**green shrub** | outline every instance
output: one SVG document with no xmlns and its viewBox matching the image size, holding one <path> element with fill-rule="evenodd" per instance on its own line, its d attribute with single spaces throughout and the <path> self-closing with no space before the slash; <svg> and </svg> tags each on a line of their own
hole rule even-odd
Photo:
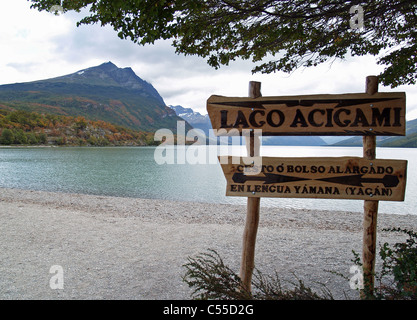
<svg viewBox="0 0 417 320">
<path fill-rule="evenodd" d="M 216 251 L 210 249 L 208 253 L 203 253 L 195 257 L 189 257 L 187 262 L 184 266 L 186 270 L 183 280 L 193 290 L 192 299 L 205 299 L 247 300 L 251 299 L 266 300 L 329 300 L 333 299 L 331 292 L 324 287 L 321 294 L 316 293 L 296 277 L 297 281 L 289 283 L 294 286 L 292 290 L 283 287 L 277 274 L 273 276 L 264 276 L 256 269 L 254 273 L 251 292 L 244 290 L 239 276 L 225 264 Z M 390 300 L 417 300 L 417 233 L 411 230 L 396 228 L 392 229 L 382 229 L 384 231 L 401 233 L 408 236 L 407 240 L 391 245 L 384 243 L 381 247 L 379 253 L 382 263 L 380 271 L 375 274 L 375 285 L 374 290 L 370 291 L 366 283 L 361 291 L 361 299 Z M 361 259 L 357 253 L 353 251 L 354 257 L 353 261 L 357 266 L 362 267 Z M 330 271 L 331 273 L 339 275 L 349 281 L 349 277 Z"/>
<path fill-rule="evenodd" d="M 13 132 L 9 129 L 5 128 L 7 129 L 3 129 L 2 133 L 0 137 L 0 144 L 7 145 L 13 144 L 14 142 L 14 136 Z"/>
<path fill-rule="evenodd" d="M 258 270 L 255 271 L 252 283 L 252 291 L 249 292 L 244 289 L 240 278 L 233 270 L 226 266 L 217 252 L 213 250 L 209 250 L 209 252 L 200 254 L 194 258 L 188 257 L 188 263 L 184 265 L 186 272 L 182 280 L 190 287 L 195 289 L 192 293 L 192 298 L 203 300 L 211 299 L 232 300 L 327 300 L 334 299 L 328 290 L 323 290 L 322 295 L 317 294 L 304 285 L 303 281 L 297 279 L 297 283 L 289 283 L 295 287 L 292 289 L 287 289 L 283 287 L 277 274 L 273 277 L 269 276 L 265 276 Z"/>
<path fill-rule="evenodd" d="M 46 134 L 42 132 L 42 133 L 39 134 L 37 138 L 40 144 L 46 144 L 47 142 L 47 136 Z"/>
<path fill-rule="evenodd" d="M 380 256 L 383 261 L 381 272 L 375 276 L 379 284 L 376 288 L 375 293 L 375 297 L 378 299 L 397 300 L 417 300 L 417 233 L 411 230 L 396 228 L 384 229 L 384 231 L 403 233 L 408 236 L 405 242 L 395 243 L 392 247 L 388 243 L 384 243 L 380 250 Z"/>
<path fill-rule="evenodd" d="M 35 134 L 31 132 L 26 134 L 27 138 L 27 143 L 32 145 L 40 143 L 39 142 L 39 141 Z"/>
<path fill-rule="evenodd" d="M 367 284 L 365 279 L 363 290 L 361 292 L 361 299 L 388 300 L 417 300 L 417 233 L 411 230 L 396 228 L 384 229 L 382 231 L 393 232 L 397 232 L 409 235 L 405 242 L 396 243 L 392 246 L 385 242 L 381 247 L 379 253 L 382 263 L 380 271 L 374 273 L 375 283 L 373 290 Z M 362 268 L 362 263 L 358 253 L 352 251 L 355 258 L 351 260 L 359 267 Z"/>
<path fill-rule="evenodd" d="M 14 143 L 17 144 L 27 144 L 28 142 L 27 137 L 25 133 L 22 129 L 16 129 L 14 133 Z"/>
<path fill-rule="evenodd" d="M 60 136 L 55 139 L 55 144 L 61 146 L 65 145 L 67 143 L 66 138 L 65 136 Z"/>
</svg>

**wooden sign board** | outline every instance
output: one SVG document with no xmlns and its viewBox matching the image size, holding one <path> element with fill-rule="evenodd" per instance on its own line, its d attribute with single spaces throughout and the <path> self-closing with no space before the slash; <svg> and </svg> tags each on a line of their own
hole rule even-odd
<svg viewBox="0 0 417 320">
<path fill-rule="evenodd" d="M 252 158 L 239 158 L 239 164 L 233 164 L 232 160 L 237 158 L 228 157 L 226 164 L 221 165 L 227 181 L 227 196 L 262 197 L 293 198 L 318 198 L 372 200 L 403 201 L 405 196 L 407 160 L 367 160 L 363 158 L 353 157 L 325 158 L 284 158 L 266 157 L 258 158 L 262 164 L 257 167 L 252 164 L 248 164 Z"/>
<path fill-rule="evenodd" d="M 330 95 L 313 95 L 251 98 L 212 96 L 207 100 L 207 109 L 213 128 L 217 130 L 216 135 L 242 135 L 242 129 L 262 129 L 262 136 L 293 135 L 377 135 L 386 136 L 405 135 L 405 93 L 378 93 L 371 95 L 365 93 Z"/>
</svg>

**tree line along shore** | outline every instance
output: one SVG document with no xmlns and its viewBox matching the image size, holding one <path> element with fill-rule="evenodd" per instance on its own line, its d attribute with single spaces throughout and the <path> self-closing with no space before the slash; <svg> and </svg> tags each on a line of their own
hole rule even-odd
<svg viewBox="0 0 417 320">
<path fill-rule="evenodd" d="M 62 115 L 44 114 L 19 110 L 20 111 L 0 108 L 0 145 L 45 145 L 68 146 L 139 146 L 154 145 L 153 133 L 137 131 L 103 121 L 99 120 L 97 121 L 89 120 L 82 116 L 75 117 Z"/>
</svg>

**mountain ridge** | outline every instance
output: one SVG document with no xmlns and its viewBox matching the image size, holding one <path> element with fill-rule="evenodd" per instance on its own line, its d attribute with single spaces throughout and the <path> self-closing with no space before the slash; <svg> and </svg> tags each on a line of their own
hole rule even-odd
<svg viewBox="0 0 417 320">
<path fill-rule="evenodd" d="M 196 129 L 198 129 L 203 130 L 206 136 L 209 137 L 209 130 L 212 130 L 212 127 L 211 122 L 208 115 L 203 115 L 200 113 L 195 111 L 191 108 L 185 108 L 180 105 L 172 106 L 174 105 L 169 105 L 168 107 L 175 111 L 176 115 L 180 117 L 189 123 Z"/>
<path fill-rule="evenodd" d="M 165 105 L 165 103 L 163 99 L 154 87 L 148 82 L 138 77 L 131 67 L 120 68 L 110 61 L 97 66 L 80 70 L 71 74 L 66 75 L 39 81 L 55 81 L 59 82 L 66 81 L 79 83 L 92 84 L 92 78 L 96 80 L 95 84 L 101 83 L 99 84 L 106 86 L 120 86 L 124 88 L 141 91 L 146 89 L 147 93 L 155 98 Z M 103 82 L 97 82 L 97 78 L 101 79 Z"/>
<path fill-rule="evenodd" d="M 0 85 L 0 104 L 11 109 L 69 116 L 82 116 L 94 121 L 101 120 L 136 130 L 153 132 L 161 128 L 165 128 L 176 131 L 177 121 L 182 119 L 176 116 L 175 112 L 166 106 L 163 99 L 155 88 L 149 83 L 143 80 L 130 68 L 119 68 L 111 62 L 107 62 L 100 65 L 80 70 L 70 74 L 48 79 L 22 83 Z"/>
<path fill-rule="evenodd" d="M 409 147 L 413 148 L 417 147 L 417 118 L 406 122 L 406 136 L 383 137 L 379 136 L 377 138 L 377 147 Z M 362 137 L 351 137 L 331 145 L 334 146 L 363 146 Z"/>
</svg>

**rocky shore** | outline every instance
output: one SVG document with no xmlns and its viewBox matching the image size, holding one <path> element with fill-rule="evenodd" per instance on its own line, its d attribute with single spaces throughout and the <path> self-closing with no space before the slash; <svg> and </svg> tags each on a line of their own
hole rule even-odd
<svg viewBox="0 0 417 320">
<path fill-rule="evenodd" d="M 0 299 L 190 299 L 191 290 L 182 280 L 185 270 L 183 266 L 188 258 L 211 249 L 216 250 L 227 264 L 238 273 L 240 262 L 242 237 L 246 212 L 245 206 L 115 197 L 47 192 L 0 188 Z M 256 267 L 264 274 L 278 274 L 283 281 L 296 281 L 295 276 L 320 292 L 323 283 L 336 299 L 355 299 L 359 296 L 355 290 L 350 289 L 349 282 L 329 271 L 341 273 L 349 277 L 353 249 L 360 254 L 362 245 L 362 214 L 357 212 L 298 210 L 274 208 L 262 208 L 256 248 Z M 417 215 L 398 215 L 380 214 L 378 218 L 378 243 L 403 241 L 403 237 L 381 230 L 384 228 L 397 227 L 417 229 Z M 59 275 L 64 288 L 54 286 Z"/>
</svg>

